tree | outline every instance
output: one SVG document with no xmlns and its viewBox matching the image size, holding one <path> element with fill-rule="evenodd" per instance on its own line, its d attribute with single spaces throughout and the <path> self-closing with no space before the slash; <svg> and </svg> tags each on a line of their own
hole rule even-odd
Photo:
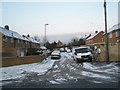
<svg viewBox="0 0 120 90">
<path fill-rule="evenodd" d="M 39 42 L 41 41 L 40 37 L 36 35 L 32 38 L 35 40 Z"/>
<path fill-rule="evenodd" d="M 75 37 L 73 38 L 72 38 L 70 42 L 72 43 L 80 40 L 76 37 Z"/>
</svg>

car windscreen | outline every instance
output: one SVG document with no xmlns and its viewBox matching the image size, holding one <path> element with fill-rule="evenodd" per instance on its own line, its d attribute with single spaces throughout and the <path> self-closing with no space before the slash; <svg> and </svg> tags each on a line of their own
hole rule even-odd
<svg viewBox="0 0 120 90">
<path fill-rule="evenodd" d="M 78 49 L 75 49 L 75 52 L 78 53 L 85 53 L 89 52 L 89 49 L 87 48 L 82 48 Z"/>
</svg>

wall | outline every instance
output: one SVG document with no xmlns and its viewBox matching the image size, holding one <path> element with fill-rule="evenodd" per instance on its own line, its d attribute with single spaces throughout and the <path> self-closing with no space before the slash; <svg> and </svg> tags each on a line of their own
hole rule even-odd
<svg viewBox="0 0 120 90">
<path fill-rule="evenodd" d="M 42 56 L 30 56 L 22 57 L 8 58 L 3 58 L 2 61 L 2 67 L 14 66 L 15 65 L 29 64 L 33 63 L 40 62 L 45 58 L 45 55 L 40 55 Z"/>
<path fill-rule="evenodd" d="M 99 34 L 93 38 L 93 42 L 91 43 L 102 43 L 102 36 L 104 32 L 102 31 L 100 32 L 99 33 Z"/>
<path fill-rule="evenodd" d="M 110 58 L 109 56 L 110 61 L 120 61 L 120 43 L 118 44 L 113 46 L 109 46 L 109 54 Z M 105 46 L 101 46 L 100 48 L 101 50 L 101 54 L 98 55 L 97 61 L 106 61 L 106 47 Z"/>
<path fill-rule="evenodd" d="M 120 39 L 120 36 L 116 37 L 116 32 L 119 32 L 120 34 L 120 30 L 116 30 L 118 31 L 115 31 L 108 34 L 108 39 L 109 43 L 116 43 L 116 41 Z M 104 34 L 103 38 L 103 42 L 107 41 L 106 40 L 106 36 Z M 112 33 L 112 38 L 109 38 L 109 35 Z"/>
<path fill-rule="evenodd" d="M 104 32 L 102 31 L 100 32 L 93 38 L 89 40 L 86 40 L 86 44 L 90 44 L 97 43 L 102 43 L 102 36 Z"/>
</svg>

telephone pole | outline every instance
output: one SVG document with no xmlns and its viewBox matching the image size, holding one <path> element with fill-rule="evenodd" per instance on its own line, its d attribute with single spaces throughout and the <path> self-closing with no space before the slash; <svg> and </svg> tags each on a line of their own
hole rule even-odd
<svg viewBox="0 0 120 90">
<path fill-rule="evenodd" d="M 105 31 L 106 41 L 105 39 L 106 43 L 106 59 L 108 63 L 109 61 L 109 44 L 108 39 L 107 26 L 107 17 L 106 4 L 106 0 L 104 0 L 104 9 L 105 21 Z"/>
</svg>

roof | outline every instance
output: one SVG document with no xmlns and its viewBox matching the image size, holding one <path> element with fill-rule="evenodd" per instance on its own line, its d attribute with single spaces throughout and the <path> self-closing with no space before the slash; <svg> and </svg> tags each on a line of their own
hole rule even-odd
<svg viewBox="0 0 120 90">
<path fill-rule="evenodd" d="M 38 43 L 39 45 L 39 42 L 30 37 L 26 37 L 28 40 L 34 43 Z"/>
<path fill-rule="evenodd" d="M 35 40 L 34 39 L 21 36 L 20 34 L 14 31 L 5 29 L 5 28 L 0 27 L 0 33 L 4 34 L 4 35 L 9 37 L 14 38 L 20 39 L 26 41 L 30 41 L 34 43 L 40 43 Z"/>
<path fill-rule="evenodd" d="M 89 34 L 84 36 L 83 35 L 82 39 L 85 39 L 91 35 Z"/>
<path fill-rule="evenodd" d="M 100 33 L 104 31 L 99 31 L 101 32 L 98 32 L 91 36 L 87 39 L 85 40 L 89 40 L 92 39 L 98 35 Z"/>
<path fill-rule="evenodd" d="M 0 27 L 0 33 L 1 33 L 9 37 L 11 37 L 23 40 L 28 40 L 23 37 L 18 33 L 11 30 L 8 30 L 4 28 Z"/>
<path fill-rule="evenodd" d="M 99 34 L 99 32 L 91 36 L 87 39 L 85 40 L 89 40 L 93 38 Z"/>
<path fill-rule="evenodd" d="M 119 23 L 115 25 L 114 25 L 109 29 L 108 29 L 107 33 L 110 33 L 119 29 L 120 29 L 120 23 Z"/>
</svg>

